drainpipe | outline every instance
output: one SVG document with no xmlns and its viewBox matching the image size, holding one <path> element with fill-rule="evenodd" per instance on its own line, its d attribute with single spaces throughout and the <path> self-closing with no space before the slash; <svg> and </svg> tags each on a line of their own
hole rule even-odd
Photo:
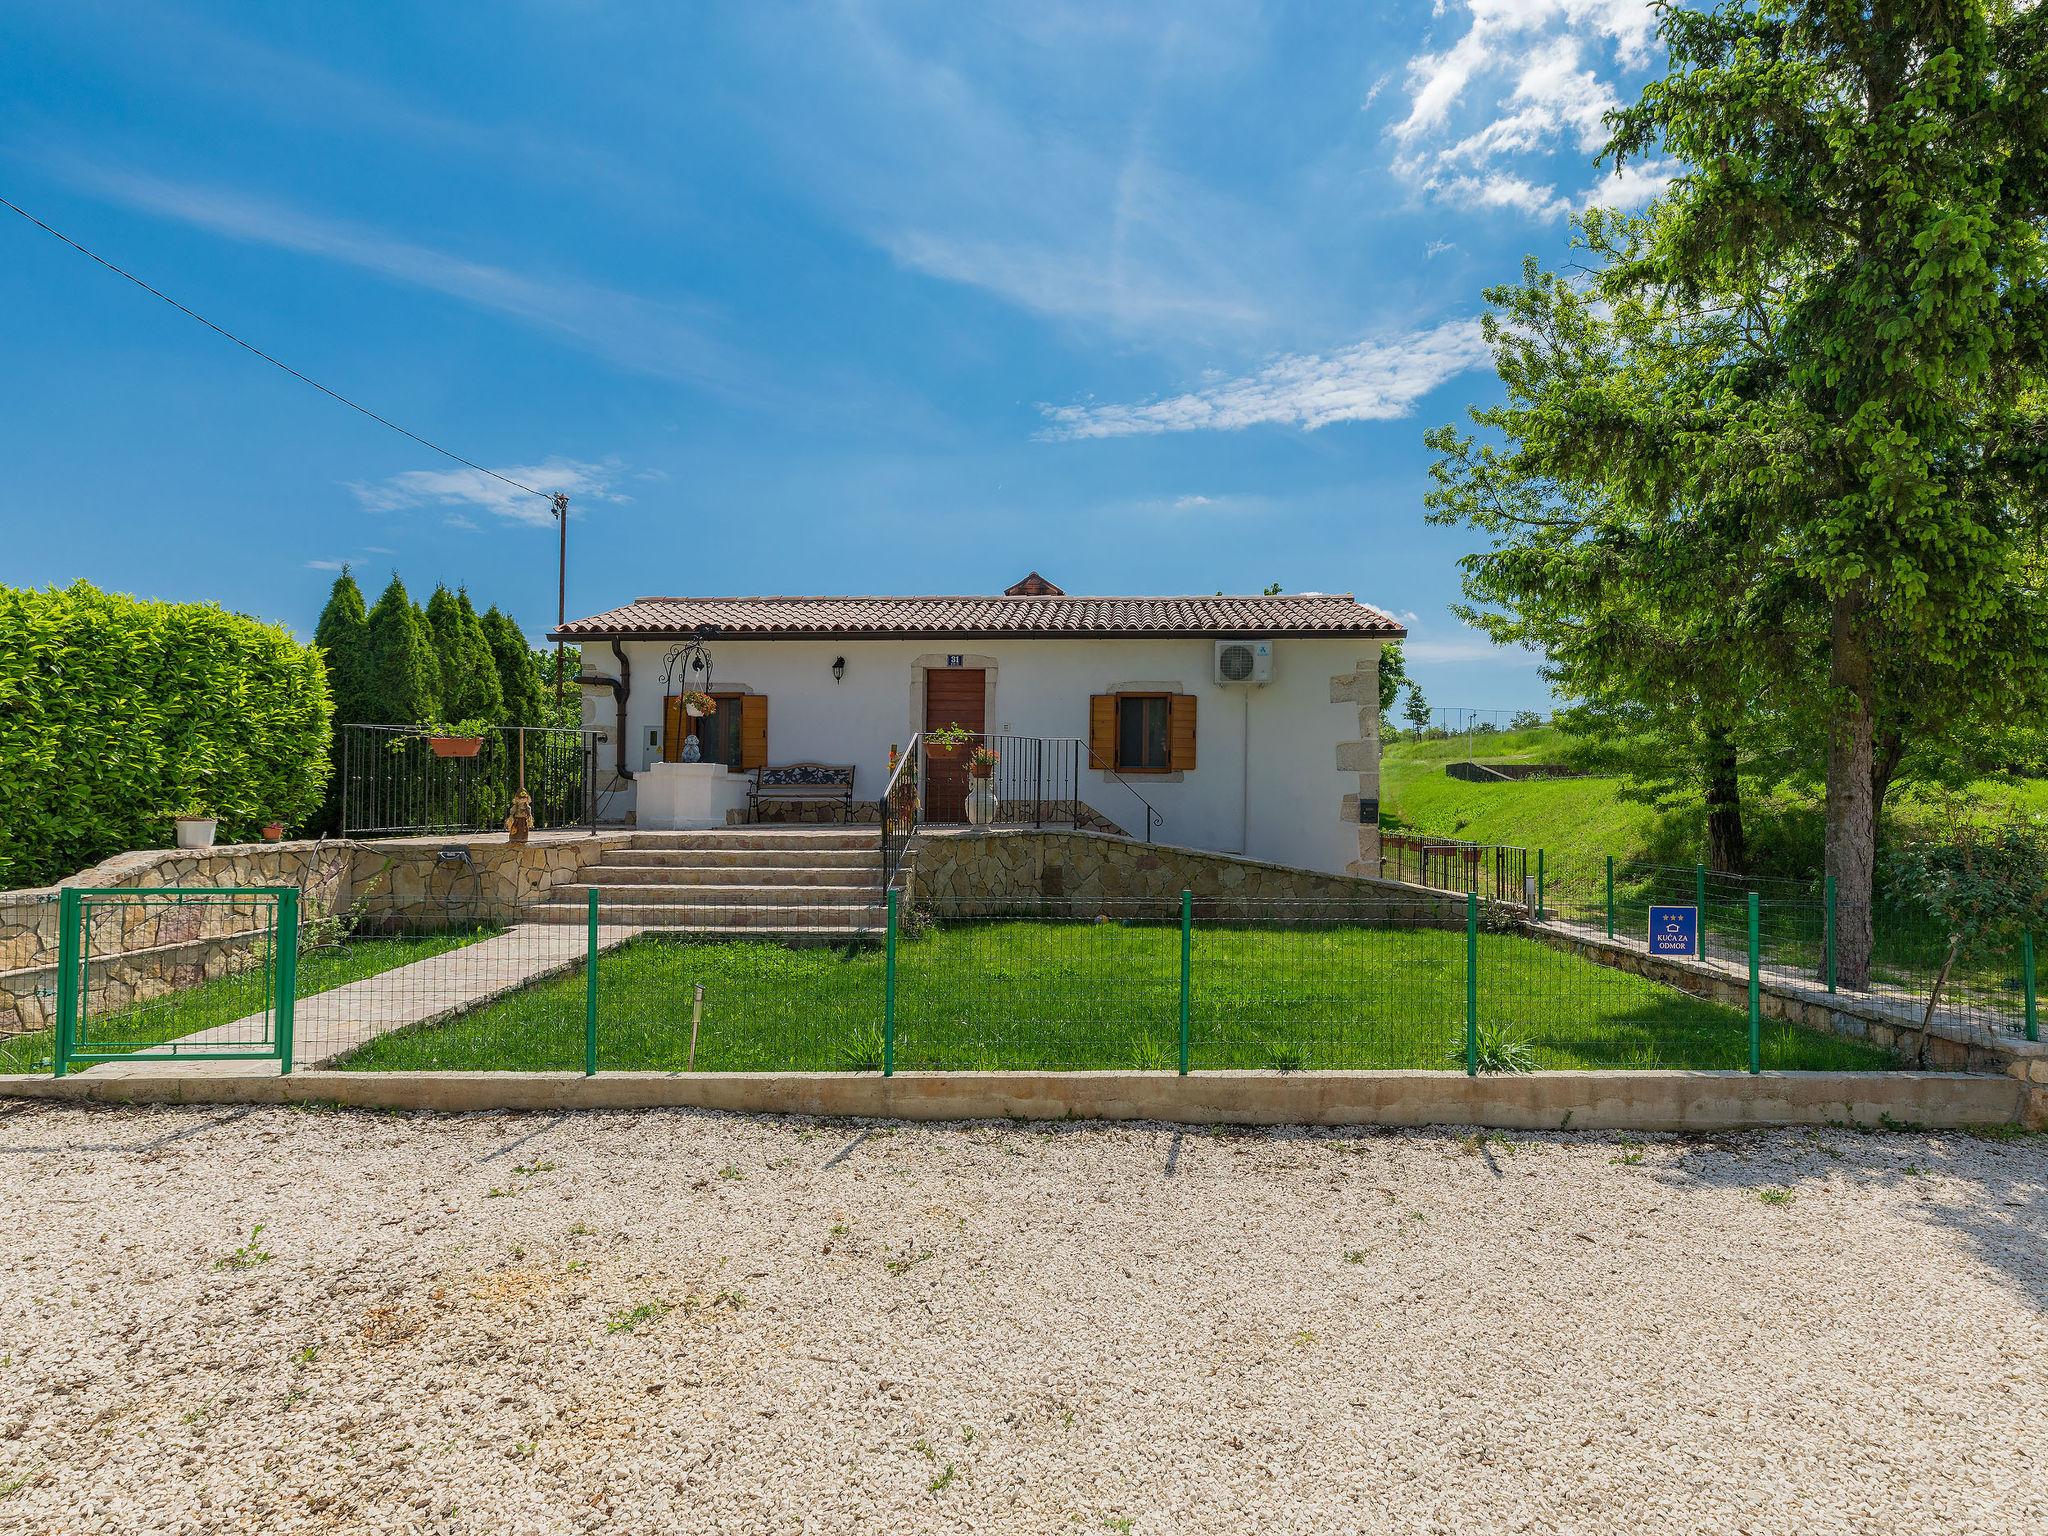
<svg viewBox="0 0 2048 1536">
<path fill-rule="evenodd" d="M 584 672 L 574 679 L 575 685 L 605 687 L 613 692 L 616 707 L 615 746 L 616 773 L 621 780 L 632 781 L 636 775 L 627 767 L 627 719 L 631 682 L 630 662 L 616 638 L 609 643 L 619 665 L 621 677 L 615 678 Z"/>
</svg>

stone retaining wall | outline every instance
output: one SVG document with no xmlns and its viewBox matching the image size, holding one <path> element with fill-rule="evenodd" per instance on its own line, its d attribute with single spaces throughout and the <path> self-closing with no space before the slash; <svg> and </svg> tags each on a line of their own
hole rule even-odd
<svg viewBox="0 0 2048 1536">
<path fill-rule="evenodd" d="M 486 920 L 511 913 L 575 876 L 604 850 L 622 844 L 628 833 L 547 832 L 516 848 L 501 834 L 366 842 L 330 840 L 228 845 L 202 850 L 157 850 L 121 854 L 52 887 L 0 893 L 0 1037 L 50 1027 L 54 1018 L 60 894 L 63 889 L 126 889 L 291 886 L 301 890 L 301 923 L 316 936 L 324 925 L 352 921 L 415 925 L 439 917 Z M 269 908 L 220 902 L 141 901 L 96 907 L 92 921 L 91 1008 L 116 1009 L 246 968 L 269 933 Z M 442 861 L 442 851 L 465 848 L 469 863 Z"/>
<path fill-rule="evenodd" d="M 1983 1027 L 1936 1019 L 1926 1042 L 1926 1062 L 1936 1070 L 2003 1075 L 2020 1081 L 2025 1096 L 2021 1119 L 2032 1127 L 2048 1127 L 2048 1045 Z M 1919 1021 L 1876 1000 L 1793 987 L 1777 977 L 1759 980 L 1759 1008 L 1762 1016 L 1868 1042 L 1903 1058 L 1913 1048 Z M 1733 976 L 1700 961 L 1648 954 L 1619 943 L 1546 923 L 1524 922 L 1521 931 L 1555 948 L 1745 1012 L 1749 1006 L 1747 977 Z"/>
<path fill-rule="evenodd" d="M 1284 865 L 1083 831 L 999 829 L 920 831 L 915 843 L 911 880 L 912 902 L 948 910 L 1050 910 L 1059 915 L 1090 915 L 1108 904 L 1138 902 L 1178 905 L 1183 889 L 1194 893 L 1198 915 L 1228 915 L 1237 904 L 1257 904 L 1260 915 L 1288 919 L 1327 913 L 1331 902 L 1396 903 L 1418 915 L 1463 924 L 1463 899 L 1387 881 L 1324 874 Z"/>
</svg>

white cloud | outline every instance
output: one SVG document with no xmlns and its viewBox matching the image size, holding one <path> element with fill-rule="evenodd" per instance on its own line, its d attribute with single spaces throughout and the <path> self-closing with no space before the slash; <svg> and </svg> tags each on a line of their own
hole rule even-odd
<svg viewBox="0 0 2048 1536">
<path fill-rule="evenodd" d="M 1537 185 L 1520 176 L 1505 172 L 1491 172 L 1484 175 L 1465 175 L 1432 184 L 1443 200 L 1463 210 L 1513 209 L 1535 217 L 1560 216 L 1572 208 L 1569 200 L 1559 197 L 1552 185 Z"/>
<path fill-rule="evenodd" d="M 1204 386 L 1193 392 L 1141 403 L 1041 407 L 1050 424 L 1040 436 L 1060 440 L 1115 437 L 1198 430 L 1234 430 L 1258 424 L 1292 425 L 1311 430 L 1337 422 L 1392 419 L 1407 415 L 1421 398 L 1458 373 L 1489 364 L 1491 357 L 1476 320 L 1456 320 L 1388 339 L 1364 341 L 1332 353 L 1287 355 L 1248 375 Z"/>
<path fill-rule="evenodd" d="M 169 180 L 57 153 L 41 157 L 43 167 L 78 189 L 110 202 L 188 224 L 231 239 L 275 247 L 370 271 L 391 281 L 435 292 L 477 308 L 502 314 L 565 338 L 579 349 L 634 371 L 671 379 L 715 383 L 743 372 L 741 363 L 725 346 L 709 339 L 678 306 L 570 278 L 527 274 L 403 240 L 366 226 L 311 213 L 225 188 Z"/>
<path fill-rule="evenodd" d="M 346 563 L 340 560 L 324 559 L 315 559 L 304 562 L 304 569 L 328 572 L 338 572 L 344 569 Z"/>
<path fill-rule="evenodd" d="M 1266 335 L 1316 292 L 1288 227 L 1260 199 L 1220 186 L 1207 163 L 1177 164 L 1161 122 L 1197 80 L 1235 73 L 1260 46 L 1265 23 L 1250 11 L 1192 18 L 1172 4 L 1142 21 L 1101 5 L 1073 7 L 1077 20 L 1054 25 L 1042 5 L 1008 13 L 959 8 L 961 47 L 934 48 L 928 31 L 883 8 L 843 5 L 800 9 L 750 8 L 758 45 L 773 62 L 751 107 L 763 132 L 782 146 L 789 168 L 838 218 L 908 271 L 975 288 L 1035 315 L 1143 341 Z"/>
<path fill-rule="evenodd" d="M 1389 131 L 1396 145 L 1394 169 L 1425 193 L 1463 209 L 1509 209 L 1536 218 L 1553 218 L 1593 201 L 1640 207 L 1665 183 L 1647 169 L 1561 196 L 1529 160 L 1563 155 L 1588 161 L 1608 138 L 1603 116 L 1622 102 L 1602 68 L 1636 69 L 1648 63 L 1656 22 L 1649 0 L 1468 0 L 1466 28 L 1448 47 L 1418 54 L 1408 62 L 1409 114 Z"/>
<path fill-rule="evenodd" d="M 1660 195 L 1678 174 L 1681 167 L 1676 160 L 1631 162 L 1593 188 L 1593 200 L 1604 206 L 1628 210 L 1641 208 Z"/>
<path fill-rule="evenodd" d="M 1214 498 L 1202 495 L 1184 495 L 1174 499 L 1173 506 L 1175 510 L 1192 510 L 1215 505 Z"/>
<path fill-rule="evenodd" d="M 458 467 L 445 470 L 407 471 L 375 483 L 350 482 L 348 487 L 366 511 L 388 513 L 430 508 L 476 508 L 511 522 L 533 526 L 553 526 L 553 515 L 550 503 L 473 469 Z M 594 464 L 553 456 L 537 464 L 498 467 L 497 473 L 543 492 L 569 494 L 573 517 L 579 504 L 591 502 L 623 503 L 632 499 L 611 489 L 621 472 L 616 464 Z M 454 510 L 445 520 L 448 526 L 474 530 L 479 524 Z"/>
</svg>

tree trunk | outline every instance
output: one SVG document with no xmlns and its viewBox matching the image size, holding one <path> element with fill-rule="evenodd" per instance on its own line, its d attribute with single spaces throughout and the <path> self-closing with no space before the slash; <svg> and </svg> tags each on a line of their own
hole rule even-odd
<svg viewBox="0 0 2048 1536">
<path fill-rule="evenodd" d="M 1716 873 L 1740 873 L 1747 867 L 1735 744 L 1724 728 L 1711 728 L 1706 732 L 1703 749 L 1703 773 L 1705 797 L 1708 864 Z"/>
<path fill-rule="evenodd" d="M 1890 787 L 1903 758 L 1905 742 L 1902 732 L 1895 728 L 1873 733 L 1872 807 L 1873 825 L 1881 831 L 1883 814 Z"/>
<path fill-rule="evenodd" d="M 1871 649 L 1863 632 L 1865 601 L 1861 590 L 1836 596 L 1831 617 L 1831 698 L 1826 776 L 1825 869 L 1835 879 L 1837 892 L 1836 969 L 1839 986 L 1861 990 L 1867 986 L 1872 955 L 1872 903 L 1875 851 L 1873 668 Z"/>
</svg>

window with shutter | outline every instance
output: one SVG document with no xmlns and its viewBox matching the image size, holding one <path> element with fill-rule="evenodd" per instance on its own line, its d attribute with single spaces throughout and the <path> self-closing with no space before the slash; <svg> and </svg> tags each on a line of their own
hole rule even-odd
<svg viewBox="0 0 2048 1536">
<path fill-rule="evenodd" d="M 1196 769 L 1196 697 L 1188 694 L 1170 695 L 1168 766 L 1171 772 L 1188 772 Z"/>
<path fill-rule="evenodd" d="M 1094 769 L 1103 770 L 1113 769 L 1116 761 L 1115 740 L 1116 724 L 1116 696 L 1112 694 L 1092 695 L 1089 702 L 1089 766 Z"/>
<path fill-rule="evenodd" d="M 767 742 L 767 723 L 768 701 L 764 694 L 747 694 L 740 699 L 740 769 L 749 771 L 766 765 L 768 761 Z"/>
</svg>

